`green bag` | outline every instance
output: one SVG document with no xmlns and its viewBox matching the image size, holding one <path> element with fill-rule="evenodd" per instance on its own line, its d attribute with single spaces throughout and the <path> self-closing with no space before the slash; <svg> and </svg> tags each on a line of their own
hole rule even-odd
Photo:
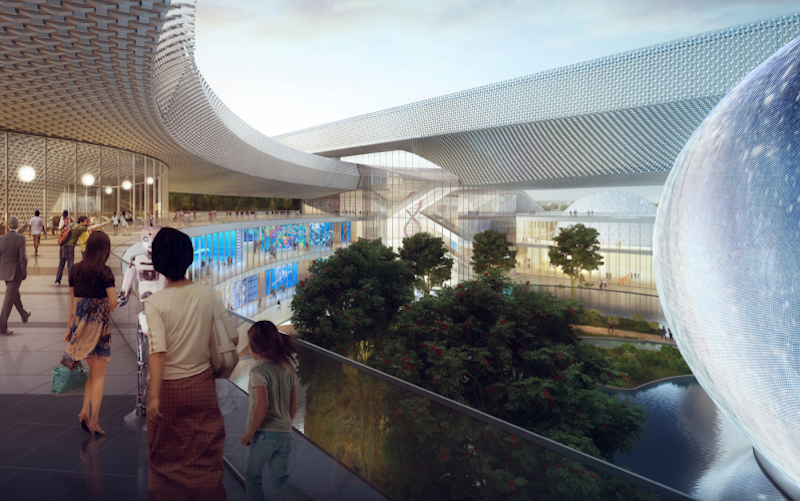
<svg viewBox="0 0 800 501">
<path fill-rule="evenodd" d="M 51 383 L 51 393 L 56 396 L 73 395 L 79 395 L 83 394 L 90 371 L 88 367 L 81 366 L 75 370 L 71 370 L 63 364 L 54 368 Z"/>
</svg>

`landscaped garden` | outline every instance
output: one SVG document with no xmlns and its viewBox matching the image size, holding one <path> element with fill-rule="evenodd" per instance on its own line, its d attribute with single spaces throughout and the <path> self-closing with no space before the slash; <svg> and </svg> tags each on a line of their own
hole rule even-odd
<svg viewBox="0 0 800 501">
<path fill-rule="evenodd" d="M 634 343 L 625 343 L 615 348 L 604 348 L 587 344 L 601 355 L 619 365 L 621 371 L 625 373 L 627 377 L 623 379 L 620 385 L 612 384 L 608 386 L 630 389 L 665 378 L 684 375 L 692 375 L 691 371 L 677 348 L 669 345 L 662 346 L 661 351 L 653 351 L 637 348 Z"/>
</svg>

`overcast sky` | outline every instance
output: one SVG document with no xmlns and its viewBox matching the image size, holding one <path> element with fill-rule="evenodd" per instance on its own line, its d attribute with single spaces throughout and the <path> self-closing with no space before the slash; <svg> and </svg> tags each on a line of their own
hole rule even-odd
<svg viewBox="0 0 800 501">
<path fill-rule="evenodd" d="M 197 0 L 197 61 L 201 72 L 224 103 L 248 123 L 267 135 L 274 135 L 616 53 L 755 20 L 784 15 L 800 9 L 797 1 L 769 0 L 439 0 L 241 0 L 237 1 Z"/>
</svg>

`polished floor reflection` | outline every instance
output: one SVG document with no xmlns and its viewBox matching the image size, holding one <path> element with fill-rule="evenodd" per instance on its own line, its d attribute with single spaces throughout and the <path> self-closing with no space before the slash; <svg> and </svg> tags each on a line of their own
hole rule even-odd
<svg viewBox="0 0 800 501">
<path fill-rule="evenodd" d="M 77 415 L 81 407 L 82 396 L 56 397 L 49 395 L 5 395 L 0 396 L 0 499 L 34 501 L 67 500 L 112 501 L 145 501 L 147 497 L 147 434 L 142 429 L 144 420 L 125 424 L 123 418 L 133 406 L 133 398 L 128 396 L 108 396 L 104 398 L 99 420 L 106 432 L 105 436 L 93 439 L 78 426 Z M 229 500 L 246 500 L 245 489 L 227 469 L 224 480 Z"/>
</svg>

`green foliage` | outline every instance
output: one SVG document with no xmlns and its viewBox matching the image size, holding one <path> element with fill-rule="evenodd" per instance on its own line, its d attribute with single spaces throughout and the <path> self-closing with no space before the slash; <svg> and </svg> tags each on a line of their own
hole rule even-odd
<svg viewBox="0 0 800 501">
<path fill-rule="evenodd" d="M 561 211 L 565 211 L 569 206 L 569 204 L 565 203 L 561 205 L 559 209 Z"/>
<path fill-rule="evenodd" d="M 660 379 L 675 376 L 692 374 L 676 347 L 662 344 L 660 352 L 636 349 L 636 343 L 624 343 L 620 346 L 612 349 L 602 348 L 587 344 L 592 349 L 596 350 L 600 354 L 607 357 L 612 361 L 620 364 L 622 370 L 629 376 L 628 380 L 622 382 L 621 387 L 626 388 L 632 388 Z"/>
<path fill-rule="evenodd" d="M 668 358 L 669 367 L 678 372 L 690 372 L 690 368 L 683 358 L 680 352 L 676 347 L 670 346 L 664 346 L 661 351 L 664 356 Z"/>
<path fill-rule="evenodd" d="M 638 358 L 643 364 L 650 365 L 659 365 L 659 362 L 661 359 L 655 352 L 647 350 L 640 350 L 638 353 Z"/>
<path fill-rule="evenodd" d="M 511 249 L 511 244 L 508 242 L 506 234 L 489 229 L 481 233 L 476 234 L 473 241 L 472 255 L 471 264 L 476 274 L 482 274 L 492 271 L 503 273 L 508 271 L 514 268 L 516 264 L 516 251 Z"/>
<path fill-rule="evenodd" d="M 622 330 L 633 330 L 645 333 L 656 334 L 661 334 L 660 325 L 656 322 L 645 322 L 643 315 L 633 315 L 633 319 L 627 319 L 601 315 L 595 310 L 588 310 L 579 318 L 578 323 L 584 325 L 588 325 L 598 327 L 608 327 L 612 318 L 614 321 L 615 329 Z M 640 318 L 640 321 L 635 320 Z"/>
<path fill-rule="evenodd" d="M 368 344 L 379 342 L 389 334 L 390 327 L 394 324 L 401 307 L 411 301 L 413 275 L 407 263 L 397 259 L 397 254 L 378 239 L 374 240 L 360 239 L 346 248 L 339 250 L 327 260 L 316 260 L 309 268 L 312 278 L 298 284 L 292 304 L 292 323 L 304 339 L 333 351 L 365 363 L 372 352 L 367 348 Z"/>
<path fill-rule="evenodd" d="M 579 343 L 570 325 L 578 319 L 578 302 L 557 299 L 547 293 L 529 292 L 505 278 L 489 275 L 453 288 L 445 287 L 435 296 L 426 296 L 402 309 L 394 335 L 375 347 L 379 355 L 371 361 L 375 367 L 447 397 L 532 430 L 588 453 L 611 461 L 616 450 L 630 451 L 639 439 L 644 410 L 596 391 L 596 384 L 620 384 L 626 376 L 596 350 Z M 578 474 L 558 471 L 567 461 L 532 447 L 515 447 L 514 439 L 443 410 L 425 410 L 430 403 L 408 394 L 387 400 L 391 410 L 387 420 L 404 424 L 388 427 L 383 447 L 389 473 L 395 480 L 389 493 L 397 499 L 473 499 L 478 493 L 495 500 L 509 493 L 509 481 L 514 478 L 515 492 L 523 499 L 615 499 L 613 481 L 591 481 L 576 463 L 569 468 Z M 476 447 L 481 451 L 476 458 L 470 451 Z"/>
<path fill-rule="evenodd" d="M 595 270 L 604 264 L 602 256 L 599 251 L 600 245 L 598 240 L 599 232 L 595 229 L 579 223 L 567 228 L 562 228 L 558 235 L 554 238 L 555 246 L 549 246 L 548 256 L 551 263 L 561 268 L 564 273 L 571 278 L 572 297 L 575 298 L 575 283 L 584 280 L 581 272 Z"/>
<path fill-rule="evenodd" d="M 436 237 L 426 232 L 421 232 L 403 239 L 403 245 L 399 252 L 400 259 L 407 262 L 410 266 L 415 277 L 414 286 L 420 290 L 428 290 L 440 286 L 451 277 L 451 272 L 453 265 L 453 259 L 448 257 L 442 237 Z"/>
<path fill-rule="evenodd" d="M 598 384 L 619 386 L 627 376 L 594 347 L 579 343 L 571 327 L 579 318 L 579 302 L 560 300 L 547 293 L 526 292 L 524 287 L 494 273 L 410 302 L 413 278 L 411 267 L 378 241 L 361 240 L 325 261 L 316 261 L 311 267 L 312 278 L 299 284 L 293 304 L 293 324 L 305 339 L 427 389 L 506 420 L 597 457 L 611 461 L 616 451 L 630 451 L 640 438 L 644 409 L 595 390 Z M 314 441 L 321 441 L 345 463 L 387 491 L 393 498 L 412 500 L 501 499 L 574 500 L 651 500 L 652 496 L 604 474 L 587 471 L 585 467 L 418 396 L 357 373 L 350 368 L 305 352 L 298 373 L 302 382 L 309 385 L 306 408 L 306 431 Z"/>
<path fill-rule="evenodd" d="M 181 193 L 177 192 L 170 192 L 169 199 L 169 210 L 277 210 L 275 203 L 275 199 L 259 197 L 245 197 Z M 281 209 L 290 210 L 294 210 L 300 207 L 300 200 L 288 199 L 280 199 Z"/>
</svg>

